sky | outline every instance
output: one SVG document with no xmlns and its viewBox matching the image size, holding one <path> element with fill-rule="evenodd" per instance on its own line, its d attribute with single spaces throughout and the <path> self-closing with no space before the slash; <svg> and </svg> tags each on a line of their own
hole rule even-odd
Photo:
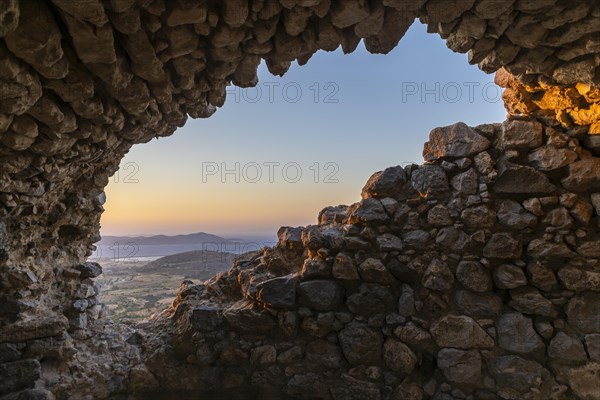
<svg viewBox="0 0 600 400">
<path fill-rule="evenodd" d="M 361 189 L 372 174 L 391 166 L 422 162 L 422 147 L 432 129 L 462 121 L 472 126 L 505 120 L 500 88 L 493 84 L 493 77 L 468 64 L 466 55 L 452 53 L 437 35 L 427 34 L 425 26 L 416 21 L 396 49 L 387 55 L 370 55 L 361 44 L 353 54 L 345 55 L 340 51 L 318 53 L 304 66 L 293 65 L 283 78 L 272 76 L 264 65 L 260 65 L 258 89 L 229 87 L 226 104 L 209 119 L 190 120 L 173 135 L 135 146 L 122 161 L 120 171 L 113 176 L 106 190 L 107 198 L 101 231 L 102 235 L 171 234 L 206 232 L 227 237 L 249 237 L 274 234 L 280 226 L 295 226 L 315 224 L 320 210 L 329 205 L 351 204 L 360 200 Z"/>
</svg>

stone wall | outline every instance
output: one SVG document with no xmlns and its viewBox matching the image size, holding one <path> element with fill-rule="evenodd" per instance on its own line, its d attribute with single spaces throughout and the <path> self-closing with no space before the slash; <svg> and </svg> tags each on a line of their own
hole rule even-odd
<svg viewBox="0 0 600 400">
<path fill-rule="evenodd" d="M 22 389 L 36 381 L 37 389 L 22 392 L 19 398 L 236 399 L 418 400 L 489 399 L 600 399 L 600 211 L 600 160 L 586 148 L 585 133 L 529 118 L 513 118 L 502 123 L 469 127 L 461 123 L 433 130 L 424 148 L 425 166 L 391 167 L 372 176 L 362 190 L 362 201 L 349 206 L 326 207 L 319 215 L 317 226 L 280 228 L 277 246 L 241 256 L 229 271 L 201 284 L 184 281 L 170 310 L 136 327 L 114 325 L 100 318 L 93 278 L 102 271 L 96 264 L 86 263 L 64 271 L 58 286 L 70 305 L 58 316 L 16 321 L 3 330 L 1 374 L 11 371 L 0 390 Z"/>
<path fill-rule="evenodd" d="M 599 398 L 588 378 L 596 371 L 597 278 L 593 262 L 597 257 L 597 214 L 590 208 L 598 185 L 598 150 L 596 133 L 600 7 L 596 1 L 528 0 L 351 0 L 347 1 L 229 0 L 5 0 L 0 2 L 0 392 L 3 399 L 126 398 L 132 392 L 143 398 L 179 397 L 202 389 L 215 398 L 289 397 L 332 396 L 339 398 L 417 394 L 441 390 L 438 399 L 467 395 L 523 398 L 502 388 L 509 381 L 535 377 L 541 399 L 554 387 L 562 397 Z M 393 49 L 416 17 L 444 38 L 452 50 L 469 53 L 469 61 L 488 72 L 504 67 L 515 77 L 504 76 L 509 108 L 544 123 L 510 122 L 504 128 L 487 126 L 465 137 L 465 126 L 437 130 L 425 151 L 428 167 L 389 170 L 370 182 L 360 205 L 329 209 L 321 215 L 321 227 L 283 230 L 280 245 L 235 266 L 231 273 L 203 286 L 185 285 L 171 313 L 136 329 L 112 324 L 103 318 L 93 278 L 101 269 L 84 261 L 97 240 L 105 186 L 132 145 L 171 134 L 189 118 L 209 117 L 224 103 L 226 85 L 253 86 L 261 59 L 275 75 L 285 73 L 293 60 L 304 65 L 317 50 L 353 52 L 362 39 L 370 53 L 385 53 Z M 503 345 L 500 316 L 516 312 L 533 321 L 535 351 L 526 354 Z M 483 344 L 456 352 L 439 350 L 458 347 L 439 341 L 432 324 L 447 315 L 468 315 L 444 324 L 464 323 Z M 464 357 L 470 370 L 481 359 L 481 386 L 445 375 L 448 364 Z M 380 351 L 366 348 L 365 355 L 353 356 L 344 340 L 361 335 L 382 343 Z M 590 361 L 565 359 L 554 350 L 582 345 Z M 498 286 L 497 279 L 508 279 L 520 269 L 528 282 L 514 288 Z M 480 271 L 492 277 L 478 290 L 461 280 Z M 501 218 L 527 220 L 533 225 L 516 228 Z M 396 298 L 409 305 L 412 290 L 414 313 L 396 307 Z M 508 247 L 506 261 L 484 253 Z M 540 103 L 539 97 L 549 92 L 570 94 Z M 479 303 L 475 296 L 484 297 L 494 308 L 481 311 Z M 533 375 L 506 375 L 516 365 Z M 557 281 L 550 286 L 539 283 L 536 275 Z M 424 343 L 410 343 L 411 331 Z M 268 284 L 261 281 L 297 273 Z M 161 386 L 164 392 L 138 393 Z M 525 185 L 531 193 L 512 192 Z M 316 292 L 335 297 L 311 297 Z"/>
<path fill-rule="evenodd" d="M 512 119 L 503 123 L 470 128 L 463 123 L 433 130 L 424 150 L 425 166 L 391 167 L 372 176 L 363 189 L 361 201 L 350 206 L 327 207 L 320 213 L 318 226 L 280 228 L 278 246 L 239 258 L 231 270 L 201 285 L 184 282 L 168 319 L 159 320 L 144 328 L 145 369 L 154 375 L 153 387 L 130 381 L 138 398 L 168 398 L 174 392 L 180 398 L 275 399 L 396 400 L 429 399 L 600 399 L 600 174 L 600 161 L 581 145 L 582 133 L 528 119 Z"/>
</svg>

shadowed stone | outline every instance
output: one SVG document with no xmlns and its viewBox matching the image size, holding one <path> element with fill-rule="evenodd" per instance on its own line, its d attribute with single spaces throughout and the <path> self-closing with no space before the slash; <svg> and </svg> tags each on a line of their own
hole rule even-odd
<svg viewBox="0 0 600 400">
<path fill-rule="evenodd" d="M 343 253 L 339 253 L 336 257 L 332 269 L 332 273 L 334 278 L 342 280 L 358 280 L 359 276 L 356 265 L 352 257 L 347 254 Z"/>
<path fill-rule="evenodd" d="M 507 233 L 495 233 L 486 244 L 483 251 L 485 257 L 503 259 L 519 259 L 522 253 L 522 246 L 520 242 Z"/>
<path fill-rule="evenodd" d="M 566 267 L 559 270 L 557 275 L 561 283 L 568 289 L 580 292 L 589 291 L 600 291 L 600 272 L 587 271 L 573 267 Z"/>
<path fill-rule="evenodd" d="M 63 333 L 68 328 L 68 319 L 63 315 L 47 315 L 37 319 L 30 319 L 20 320 L 10 325 L 4 327 L 0 333 L 0 342 L 20 342 L 35 339 L 57 336 Z"/>
<path fill-rule="evenodd" d="M 342 367 L 344 363 L 344 359 L 339 346 L 324 340 L 318 340 L 308 344 L 306 347 L 306 357 L 309 361 L 314 362 L 327 368 L 338 369 Z"/>
<path fill-rule="evenodd" d="M 243 300 L 239 301 L 223 311 L 223 314 L 226 320 L 234 327 L 243 331 L 254 332 L 267 332 L 274 328 L 276 324 L 270 316 L 256 307 L 250 302 Z"/>
<path fill-rule="evenodd" d="M 407 345 L 393 338 L 388 338 L 384 344 L 384 361 L 387 367 L 399 373 L 403 373 L 408 374 L 412 372 L 417 363 L 417 358 Z"/>
<path fill-rule="evenodd" d="M 426 165 L 414 171 L 411 176 L 411 181 L 413 188 L 425 197 L 430 196 L 436 197 L 445 194 L 449 188 L 448 179 L 443 169 L 437 166 Z"/>
<path fill-rule="evenodd" d="M 597 398 L 600 391 L 600 380 L 597 379 L 600 372 L 600 362 L 591 362 L 585 365 L 573 368 L 565 369 L 565 373 L 569 385 L 575 393 L 578 396 L 583 399 L 592 399 Z"/>
<path fill-rule="evenodd" d="M 394 282 L 395 279 L 385 266 L 379 259 L 369 258 L 359 265 L 358 270 L 362 279 L 367 282 L 381 283 L 385 284 Z"/>
<path fill-rule="evenodd" d="M 527 284 L 527 280 L 524 273 L 522 268 L 516 266 L 511 264 L 504 264 L 497 267 L 494 271 L 494 281 L 497 287 L 501 289 L 513 289 Z"/>
<path fill-rule="evenodd" d="M 381 392 L 376 384 L 356 379 L 349 376 L 345 375 L 340 383 L 331 389 L 331 393 L 334 400 L 381 400 Z"/>
<path fill-rule="evenodd" d="M 545 297 L 536 289 L 527 286 L 514 289 L 510 291 L 511 300 L 509 304 L 516 310 L 527 314 L 531 314 L 545 316 L 553 318 L 557 316 L 557 311 L 551 301 Z"/>
<path fill-rule="evenodd" d="M 406 174 L 404 170 L 400 165 L 395 167 L 390 167 L 381 172 L 377 172 L 371 176 L 362 190 L 362 197 L 364 198 L 372 196 L 377 197 L 385 197 L 390 196 L 392 197 L 398 194 L 402 191 L 407 180 Z"/>
<path fill-rule="evenodd" d="M 461 290 L 456 292 L 454 299 L 454 301 L 457 307 L 458 311 L 466 315 L 477 318 L 482 317 L 496 317 L 502 313 L 503 305 L 502 300 L 499 296 L 492 294 L 477 294 L 465 290 Z"/>
<path fill-rule="evenodd" d="M 0 394 L 5 394 L 25 388 L 30 385 L 41 376 L 41 364 L 36 360 L 21 360 L 8 363 L 0 364 Z"/>
<path fill-rule="evenodd" d="M 542 377 L 546 370 L 538 363 L 534 361 L 524 359 L 520 357 L 511 355 L 492 358 L 488 363 L 488 367 L 491 373 L 500 387 L 508 388 L 512 388 L 519 393 L 524 393 L 528 391 L 533 387 L 539 387 L 542 382 Z"/>
<path fill-rule="evenodd" d="M 81 272 L 81 279 L 90 278 L 95 278 L 102 274 L 102 267 L 98 263 L 92 262 L 87 262 L 74 267 Z"/>
<path fill-rule="evenodd" d="M 544 343 L 535 331 L 531 320 L 518 313 L 510 313 L 502 315 L 497 321 L 498 340 L 499 346 L 509 351 L 517 353 L 526 354 L 542 351 L 545 347 Z"/>
<path fill-rule="evenodd" d="M 365 198 L 350 209 L 350 219 L 354 221 L 366 224 L 373 223 L 382 223 L 389 219 L 389 218 L 381 202 L 373 198 Z"/>
<path fill-rule="evenodd" d="M 581 331 L 587 333 L 595 333 L 600 332 L 600 294 L 586 293 L 582 295 L 572 298 L 567 305 L 566 310 L 568 321 L 572 326 Z"/>
<path fill-rule="evenodd" d="M 477 350 L 466 351 L 454 349 L 441 349 L 437 355 L 437 362 L 439 367 L 443 372 L 445 377 L 450 381 L 460 383 L 475 384 L 479 382 L 481 378 L 482 362 L 481 356 Z"/>
<path fill-rule="evenodd" d="M 497 214 L 499 222 L 504 225 L 513 229 L 520 230 L 529 227 L 533 227 L 537 224 L 538 220 L 534 215 L 529 213 L 517 202 L 513 200 L 503 200 L 500 204 Z"/>
<path fill-rule="evenodd" d="M 587 355 L 581 341 L 576 337 L 568 335 L 563 332 L 559 332 L 551 341 L 548 350 L 548 356 L 562 362 L 583 362 L 587 360 Z"/>
<path fill-rule="evenodd" d="M 542 171 L 549 171 L 561 168 L 574 162 L 578 159 L 577 153 L 571 150 L 565 149 L 558 149 L 552 146 L 545 146 L 535 150 L 528 155 L 529 162 L 533 164 L 538 169 Z"/>
<path fill-rule="evenodd" d="M 192 310 L 191 321 L 195 329 L 206 331 L 210 331 L 213 330 L 219 326 L 223 320 L 220 310 L 216 307 L 207 305 L 201 305 L 203 306 L 196 307 Z"/>
<path fill-rule="evenodd" d="M 423 286 L 430 289 L 440 291 L 448 290 L 451 288 L 454 281 L 454 276 L 446 263 L 440 260 L 433 260 L 428 267 L 423 276 L 422 283 Z"/>
<path fill-rule="evenodd" d="M 296 288 L 298 284 L 298 278 L 295 274 L 282 277 L 275 278 L 265 281 L 258 285 L 257 290 L 258 291 L 257 298 L 259 301 L 263 302 L 271 307 L 277 308 L 292 309 L 296 303 Z"/>
<path fill-rule="evenodd" d="M 600 334 L 589 334 L 585 336 L 585 341 L 586 345 L 589 355 L 592 360 L 600 361 Z"/>
<path fill-rule="evenodd" d="M 494 191 L 499 193 L 516 194 L 551 193 L 556 192 L 556 186 L 552 184 L 546 176 L 533 168 L 514 164 L 505 163 L 498 177 L 492 186 Z"/>
<path fill-rule="evenodd" d="M 340 285 L 333 281 L 319 280 L 303 282 L 298 285 L 298 300 L 300 304 L 310 307 L 316 310 L 324 311 L 335 310 L 341 302 L 344 294 L 344 290 Z"/>
<path fill-rule="evenodd" d="M 461 284 L 467 288 L 476 292 L 481 292 L 490 291 L 492 284 L 489 272 L 478 262 L 470 261 L 464 261 L 458 264 L 456 272 L 456 277 Z"/>
<path fill-rule="evenodd" d="M 368 283 L 364 283 L 358 288 L 358 292 L 349 296 L 346 302 L 346 305 L 350 311 L 356 314 L 366 316 L 371 316 L 375 314 L 384 313 L 393 309 L 396 305 L 397 298 L 392 292 L 389 287 L 381 285 Z"/>
<path fill-rule="evenodd" d="M 454 316 L 450 315 L 442 318 L 433 323 L 430 331 L 439 347 L 452 347 L 460 349 L 489 348 L 494 346 L 494 341 L 473 319 L 467 316 Z"/>
<path fill-rule="evenodd" d="M 381 359 L 383 342 L 382 335 L 374 329 L 365 324 L 354 322 L 350 322 L 339 334 L 339 338 L 343 353 L 350 364 L 354 365 L 367 364 L 367 365 L 376 363 Z"/>
<path fill-rule="evenodd" d="M 476 194 L 478 189 L 478 176 L 476 170 L 472 168 L 464 172 L 459 174 L 453 177 L 450 182 L 452 188 L 462 194 L 467 195 L 472 194 Z"/>
</svg>

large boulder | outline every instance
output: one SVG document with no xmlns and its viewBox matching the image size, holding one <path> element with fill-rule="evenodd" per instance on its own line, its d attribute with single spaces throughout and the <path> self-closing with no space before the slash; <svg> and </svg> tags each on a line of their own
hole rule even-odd
<svg viewBox="0 0 600 400">
<path fill-rule="evenodd" d="M 406 171 L 400 166 L 395 166 L 376 173 L 371 176 L 362 190 L 362 198 L 373 197 L 393 197 L 401 193 L 401 191 L 406 190 L 405 184 L 407 181 Z"/>
<path fill-rule="evenodd" d="M 452 125 L 433 129 L 429 135 L 429 141 L 425 143 L 423 153 L 424 160 L 430 162 L 439 159 L 469 157 L 481 152 L 489 148 L 491 144 L 489 140 L 479 134 L 462 122 Z"/>
</svg>

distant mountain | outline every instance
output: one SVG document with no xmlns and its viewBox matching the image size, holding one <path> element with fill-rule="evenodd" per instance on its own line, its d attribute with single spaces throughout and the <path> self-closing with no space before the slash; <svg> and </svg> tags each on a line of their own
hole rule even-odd
<svg viewBox="0 0 600 400">
<path fill-rule="evenodd" d="M 174 245 L 191 245 L 214 244 L 229 244 L 238 243 L 242 240 L 236 239 L 228 239 L 218 236 L 202 232 L 197 233 L 171 236 L 164 235 L 146 236 L 103 236 L 101 240 L 96 244 L 99 246 L 112 246 L 117 243 L 119 244 L 134 243 L 139 246 L 151 246 Z"/>
<path fill-rule="evenodd" d="M 207 279 L 220 271 L 226 271 L 231 268 L 233 259 L 238 255 L 228 253 L 196 250 L 196 251 L 185 252 L 166 256 L 151 262 L 140 268 L 140 272 L 147 273 L 175 273 L 197 278 L 199 274 L 203 279 Z"/>
<path fill-rule="evenodd" d="M 103 236 L 101 240 L 95 244 L 97 250 L 89 257 L 90 261 L 109 260 L 116 261 L 144 257 L 159 257 L 198 250 L 205 251 L 240 254 L 257 250 L 265 246 L 274 246 L 278 239 L 264 236 L 245 237 L 241 239 L 225 238 L 215 235 L 201 232 L 199 233 L 169 236 L 165 235 L 143 236 Z"/>
</svg>

